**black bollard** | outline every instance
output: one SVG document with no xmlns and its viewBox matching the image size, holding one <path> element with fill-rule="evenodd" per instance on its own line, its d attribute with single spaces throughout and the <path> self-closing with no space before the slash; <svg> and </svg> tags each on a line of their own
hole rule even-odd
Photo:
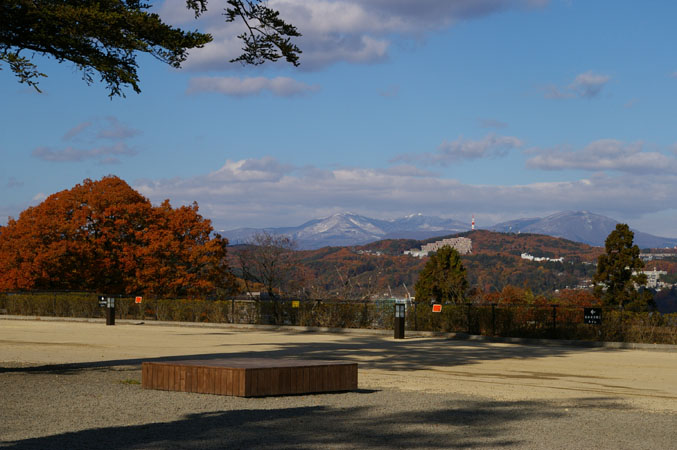
<svg viewBox="0 0 677 450">
<path fill-rule="evenodd" d="M 106 319 L 106 325 L 115 325 L 115 298 L 109 297 L 108 299 L 107 297 Z"/>
<path fill-rule="evenodd" d="M 397 303 L 394 306 L 395 317 L 394 320 L 394 339 L 405 339 L 405 304 Z"/>
</svg>

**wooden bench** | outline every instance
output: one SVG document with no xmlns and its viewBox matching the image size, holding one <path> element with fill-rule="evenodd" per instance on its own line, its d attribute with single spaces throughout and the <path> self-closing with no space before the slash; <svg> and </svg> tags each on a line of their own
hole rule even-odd
<svg viewBox="0 0 677 450">
<path fill-rule="evenodd" d="M 226 358 L 207 360 L 186 360 L 159 362 L 142 362 L 142 387 L 146 389 L 154 389 L 247 397 L 346 391 L 357 389 L 357 363 L 337 361 L 253 358 Z"/>
</svg>

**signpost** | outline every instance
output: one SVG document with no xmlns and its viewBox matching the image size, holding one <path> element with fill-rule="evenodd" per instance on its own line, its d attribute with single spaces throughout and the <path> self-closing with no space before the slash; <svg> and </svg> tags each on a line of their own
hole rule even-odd
<svg viewBox="0 0 677 450">
<path fill-rule="evenodd" d="M 441 313 L 442 309 L 442 305 L 440 304 L 433 304 L 432 307 L 432 312 L 436 312 Z"/>
<path fill-rule="evenodd" d="M 601 325 L 602 321 L 602 310 L 599 308 L 584 308 L 584 323 L 586 324 Z"/>
</svg>

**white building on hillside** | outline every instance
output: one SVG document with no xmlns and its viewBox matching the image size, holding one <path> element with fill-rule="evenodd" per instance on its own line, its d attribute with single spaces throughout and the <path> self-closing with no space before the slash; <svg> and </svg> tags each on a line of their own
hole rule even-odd
<svg viewBox="0 0 677 450">
<path fill-rule="evenodd" d="M 520 258 L 524 259 L 537 262 L 544 262 L 542 261 L 551 262 L 558 262 L 562 263 L 564 259 L 563 257 L 557 258 L 540 257 L 536 257 L 527 253 L 522 253 Z"/>
<path fill-rule="evenodd" d="M 665 284 L 659 281 L 660 276 L 667 275 L 667 271 L 659 271 L 654 267 L 653 271 L 640 271 L 647 276 L 647 280 L 646 287 L 653 289 L 660 287 Z M 633 272 L 633 276 L 637 274 L 637 272 Z"/>
<path fill-rule="evenodd" d="M 444 246 L 449 246 L 458 251 L 460 255 L 469 254 L 472 252 L 472 240 L 464 237 L 459 237 L 457 238 L 449 238 L 423 245 L 421 249 L 411 249 L 407 251 L 404 251 L 404 253 L 412 256 L 422 258 L 426 256 L 431 252 L 435 252 Z"/>
</svg>

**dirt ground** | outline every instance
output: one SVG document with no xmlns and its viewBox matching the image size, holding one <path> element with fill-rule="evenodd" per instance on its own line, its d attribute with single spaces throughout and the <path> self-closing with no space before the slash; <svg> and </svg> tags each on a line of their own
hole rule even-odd
<svg viewBox="0 0 677 450">
<path fill-rule="evenodd" d="M 451 393 L 503 401 L 544 401 L 588 398 L 600 402 L 613 402 L 637 410 L 677 414 L 677 352 L 574 347 L 555 345 L 523 345 L 430 338 L 410 338 L 398 341 L 387 335 L 350 333 L 342 334 L 307 332 L 245 330 L 226 327 L 151 326 L 147 324 L 120 324 L 109 326 L 99 323 L 33 320 L 3 320 L 0 316 L 0 362 L 43 365 L 70 364 L 105 366 L 139 365 L 141 361 L 170 357 L 179 357 L 188 359 L 236 356 L 241 357 L 280 357 L 348 360 L 359 362 L 359 389 L 390 389 L 445 394 Z"/>
</svg>

